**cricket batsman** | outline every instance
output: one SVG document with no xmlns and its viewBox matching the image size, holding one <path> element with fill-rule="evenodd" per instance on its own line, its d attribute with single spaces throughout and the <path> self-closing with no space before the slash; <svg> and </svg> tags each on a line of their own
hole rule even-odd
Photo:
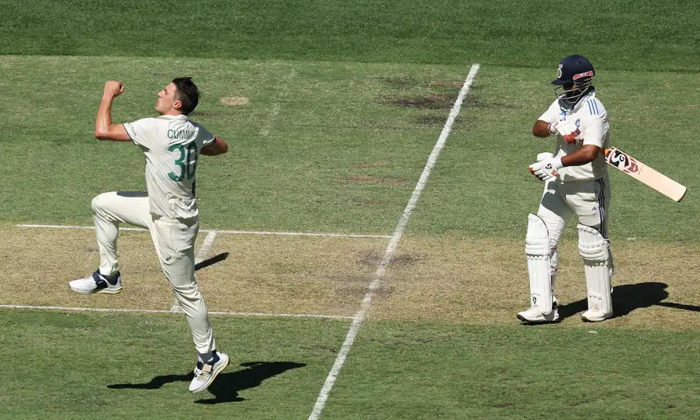
<svg viewBox="0 0 700 420">
<path fill-rule="evenodd" d="M 131 141 L 145 154 L 145 173 L 147 192 L 110 192 L 101 194 L 91 200 L 100 258 L 99 269 L 86 278 L 71 281 L 69 285 L 72 291 L 85 294 L 96 293 L 116 294 L 122 291 L 122 282 L 117 259 L 117 240 L 120 224 L 124 223 L 147 228 L 151 235 L 161 267 L 188 322 L 198 355 L 198 359 L 189 390 L 196 393 L 205 390 L 229 363 L 229 356 L 216 350 L 214 335 L 208 317 L 208 312 L 195 278 L 195 257 L 194 248 L 199 226 L 198 206 L 195 196 L 195 177 L 200 155 L 219 155 L 227 152 L 228 146 L 224 141 L 187 117 L 198 105 L 199 91 L 190 78 L 176 78 L 158 93 L 155 109 L 160 116 L 122 124 L 112 124 L 111 109 L 113 100 L 125 90 L 120 81 L 109 81 L 105 84 L 95 123 L 95 135 L 99 140 Z"/>
<path fill-rule="evenodd" d="M 530 288 L 530 308 L 516 315 L 522 322 L 531 324 L 557 322 L 559 317 L 554 290 L 554 282 L 558 267 L 557 245 L 567 222 L 572 215 L 577 216 L 578 244 L 579 252 L 583 260 L 586 281 L 588 310 L 582 314 L 582 320 L 590 322 L 602 321 L 613 316 L 611 279 L 613 263 L 606 227 L 607 216 L 610 199 L 610 188 L 606 164 L 602 150 L 610 147 L 610 137 L 608 115 L 592 84 L 595 71 L 590 61 L 581 55 L 570 55 L 559 62 L 554 84 L 556 99 L 534 124 L 533 135 L 542 138 L 557 136 L 554 153 L 540 153 L 529 169 L 536 178 L 545 183 L 537 215 L 529 214 L 526 238 L 526 250 Z"/>
</svg>

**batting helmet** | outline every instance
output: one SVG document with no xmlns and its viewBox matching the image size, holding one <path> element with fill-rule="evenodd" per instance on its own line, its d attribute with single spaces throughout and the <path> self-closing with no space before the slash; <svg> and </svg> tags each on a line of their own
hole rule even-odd
<svg viewBox="0 0 700 420">
<path fill-rule="evenodd" d="M 570 55 L 561 60 L 559 63 L 556 75 L 557 78 L 551 82 L 555 86 L 555 94 L 559 99 L 560 105 L 564 108 L 572 108 L 580 99 L 585 94 L 592 88 L 591 84 L 595 71 L 590 61 L 582 55 Z"/>
</svg>

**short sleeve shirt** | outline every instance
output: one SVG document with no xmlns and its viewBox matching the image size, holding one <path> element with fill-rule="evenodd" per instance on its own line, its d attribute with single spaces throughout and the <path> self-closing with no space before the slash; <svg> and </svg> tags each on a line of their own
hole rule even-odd
<svg viewBox="0 0 700 420">
<path fill-rule="evenodd" d="M 555 156 L 560 157 L 573 153 L 585 145 L 594 145 L 604 149 L 610 148 L 610 137 L 608 115 L 606 110 L 600 101 L 595 96 L 594 90 L 582 98 L 572 110 L 565 111 L 560 108 L 558 100 L 554 101 L 539 120 L 550 123 L 560 120 L 573 121 L 581 131 L 575 144 L 568 144 L 558 133 L 555 152 Z M 558 170 L 560 180 L 564 182 L 597 179 L 607 175 L 607 166 L 602 152 L 595 160 L 585 165 L 565 167 Z"/>
<path fill-rule="evenodd" d="M 143 150 L 146 159 L 145 175 L 151 213 L 157 216 L 175 219 L 188 219 L 199 216 L 195 194 L 195 178 L 198 161 L 201 149 L 210 145 L 215 141 L 215 136 L 198 124 L 191 121 L 184 115 L 162 115 L 156 118 L 146 118 L 123 124 L 132 141 Z"/>
</svg>

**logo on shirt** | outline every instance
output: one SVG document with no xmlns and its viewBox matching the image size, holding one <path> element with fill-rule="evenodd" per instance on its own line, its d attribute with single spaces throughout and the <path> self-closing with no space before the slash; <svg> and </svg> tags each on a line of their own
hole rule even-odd
<svg viewBox="0 0 700 420">
<path fill-rule="evenodd" d="M 180 140 L 185 140 L 191 138 L 195 133 L 196 132 L 185 129 L 177 129 L 179 130 L 172 129 L 168 129 L 167 134 L 167 135 L 169 139 Z"/>
</svg>

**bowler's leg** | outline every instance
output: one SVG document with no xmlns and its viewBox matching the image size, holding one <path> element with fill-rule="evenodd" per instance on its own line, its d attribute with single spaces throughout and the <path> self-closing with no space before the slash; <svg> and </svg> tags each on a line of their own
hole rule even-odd
<svg viewBox="0 0 700 420">
<path fill-rule="evenodd" d="M 143 192 L 111 192 L 98 195 L 92 201 L 92 209 L 97 241 L 100 254 L 100 265 L 99 270 L 101 274 L 108 276 L 118 272 L 119 268 L 117 256 L 117 241 L 120 223 L 125 223 L 144 228 L 150 228 L 151 219 L 147 193 Z"/>
<path fill-rule="evenodd" d="M 111 192 L 98 195 L 92 201 L 93 218 L 96 230 L 96 235 L 100 256 L 100 262 L 99 269 L 86 278 L 71 281 L 69 285 L 72 291 L 85 294 L 94 293 L 119 293 L 122 288 L 117 256 L 117 241 L 120 223 L 127 223 L 137 226 L 148 228 L 150 224 L 149 204 L 146 193 L 140 192 Z"/>
<path fill-rule="evenodd" d="M 205 302 L 196 282 L 195 273 L 195 256 L 194 247 L 199 223 L 195 220 L 189 223 L 161 219 L 154 220 L 152 234 L 162 268 L 167 278 L 181 309 L 185 314 L 198 355 L 199 362 L 195 371 L 195 377 L 190 385 L 190 391 L 198 392 L 207 388 L 218 374 L 228 365 L 228 355 L 216 351 L 216 345 Z"/>
</svg>

